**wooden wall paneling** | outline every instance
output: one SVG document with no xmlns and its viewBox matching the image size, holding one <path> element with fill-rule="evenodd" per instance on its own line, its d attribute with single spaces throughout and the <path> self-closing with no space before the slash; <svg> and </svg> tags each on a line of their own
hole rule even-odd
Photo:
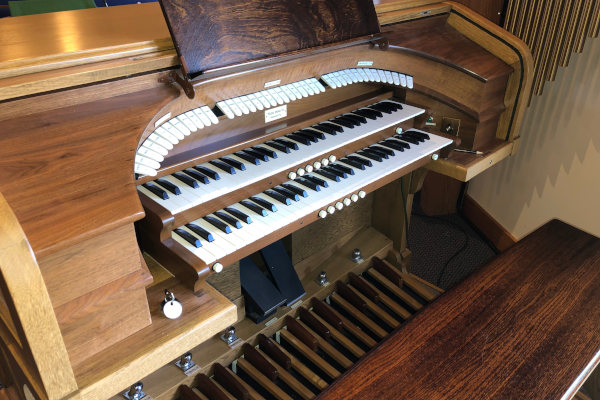
<svg viewBox="0 0 600 400">
<path fill-rule="evenodd" d="M 59 328 L 39 267 L 36 262 L 26 237 L 15 215 L 2 195 L 0 195 L 0 220 L 4 221 L 0 226 L 1 245 L 0 258 L 0 269 L 2 276 L 2 290 L 9 307 L 13 313 L 13 317 L 26 352 L 33 360 L 40 377 L 43 388 L 47 396 L 52 399 L 65 397 L 76 391 L 77 387 L 66 349 Z"/>
</svg>

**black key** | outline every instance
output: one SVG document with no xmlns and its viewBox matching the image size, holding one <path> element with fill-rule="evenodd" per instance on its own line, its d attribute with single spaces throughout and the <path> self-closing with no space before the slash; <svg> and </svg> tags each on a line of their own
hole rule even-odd
<svg viewBox="0 0 600 400">
<path fill-rule="evenodd" d="M 198 248 L 202 246 L 200 240 L 195 237 L 191 234 L 183 229 L 178 228 L 173 231 L 176 233 L 186 241 L 195 247 Z"/>
<path fill-rule="evenodd" d="M 413 138 L 413 137 L 401 134 L 398 134 L 393 136 L 404 141 L 411 143 L 415 145 L 418 145 L 419 143 L 418 139 Z"/>
<path fill-rule="evenodd" d="M 239 210 L 232 207 L 226 207 L 224 210 L 235 217 L 243 221 L 247 224 L 253 223 L 251 217 Z"/>
<path fill-rule="evenodd" d="M 277 158 L 277 155 L 275 151 L 267 149 L 267 148 L 257 146 L 253 146 L 252 149 L 260 153 L 272 158 Z"/>
<path fill-rule="evenodd" d="M 284 153 L 290 153 L 290 148 L 287 147 L 274 141 L 269 141 L 271 142 L 267 142 L 264 144 Z"/>
<path fill-rule="evenodd" d="M 410 130 L 409 130 L 404 133 L 407 133 L 414 134 L 419 136 L 425 139 L 426 140 L 430 140 L 430 137 L 427 133 L 418 131 Z"/>
<path fill-rule="evenodd" d="M 358 154 L 362 156 L 378 162 L 382 162 L 383 158 L 375 153 L 364 150 L 360 150 L 362 151 L 357 151 L 357 155 Z"/>
<path fill-rule="evenodd" d="M 320 169 L 315 171 L 314 172 L 314 173 L 322 176 L 335 181 L 338 182 L 340 182 L 340 177 L 328 171 L 327 171 L 323 168 Z"/>
<path fill-rule="evenodd" d="M 192 223 L 189 223 L 185 225 L 185 226 L 199 236 L 209 242 L 213 242 L 214 238 L 212 234 L 201 227 L 197 225 Z"/>
<path fill-rule="evenodd" d="M 239 170 L 242 171 L 246 170 L 246 169 L 245 165 L 241 162 L 231 158 L 227 157 L 222 157 L 218 160 L 222 161 Z"/>
<path fill-rule="evenodd" d="M 361 163 L 363 162 L 356 161 L 347 157 L 343 158 L 340 161 L 344 163 L 352 166 L 356 168 L 361 170 L 365 170 L 366 169 L 365 164 Z"/>
<path fill-rule="evenodd" d="M 285 136 L 300 143 L 304 145 L 309 146 L 311 145 L 311 139 L 310 139 L 306 137 L 294 134 L 287 134 Z"/>
<path fill-rule="evenodd" d="M 297 144 L 288 140 L 287 140 L 279 138 L 278 139 L 274 139 L 273 141 L 294 150 L 298 150 L 299 148 Z"/>
<path fill-rule="evenodd" d="M 223 171 L 233 175 L 234 174 L 236 173 L 235 168 L 221 161 L 217 160 L 213 160 L 209 161 L 209 163 L 214 166 L 222 170 Z"/>
<path fill-rule="evenodd" d="M 362 108 L 364 109 L 359 109 L 351 112 L 355 114 L 368 118 L 372 120 L 376 120 L 378 118 L 383 117 L 383 114 L 379 111 L 373 110 L 366 108 Z"/>
<path fill-rule="evenodd" d="M 146 184 L 142 184 L 142 186 L 160 198 L 164 200 L 169 199 L 169 197 L 166 191 L 159 187 L 153 184 L 149 183 L 144 183 Z"/>
<path fill-rule="evenodd" d="M 372 148 L 372 146 L 369 147 L 362 150 L 363 151 L 372 154 L 376 155 L 384 159 L 388 159 L 389 157 L 389 155 L 388 154 L 377 150 Z"/>
<path fill-rule="evenodd" d="M 363 158 L 352 155 L 349 155 L 347 158 L 360 163 L 368 167 L 372 167 L 372 163 L 368 160 L 366 160 Z"/>
<path fill-rule="evenodd" d="M 332 121 L 348 128 L 353 128 L 362 124 L 359 121 L 342 116 L 339 116 L 335 118 Z"/>
<path fill-rule="evenodd" d="M 321 132 L 324 132 L 334 136 L 337 135 L 337 130 L 333 128 L 330 123 L 330 125 L 326 125 L 322 123 L 321 124 L 313 125 L 312 127 L 313 129 L 317 129 Z"/>
<path fill-rule="evenodd" d="M 391 108 L 395 111 L 400 110 L 404 109 L 403 108 L 401 104 L 395 103 L 388 101 L 383 101 L 379 103 L 378 104 L 387 106 Z"/>
<path fill-rule="evenodd" d="M 312 133 L 309 133 L 301 131 L 297 131 L 293 133 L 295 134 L 293 135 L 300 136 L 309 140 L 312 142 L 317 143 L 319 140 L 319 138 L 311 132 Z"/>
<path fill-rule="evenodd" d="M 208 177 L 194 170 L 187 170 L 187 169 L 182 171 L 182 172 L 200 182 L 204 184 L 209 184 L 210 181 L 209 181 Z"/>
<path fill-rule="evenodd" d="M 254 203 L 247 200 L 243 200 L 239 202 L 249 209 L 262 216 L 267 216 L 268 214 L 266 210 Z"/>
<path fill-rule="evenodd" d="M 346 173 L 338 169 L 329 166 L 319 169 L 340 178 L 346 179 L 348 176 Z"/>
<path fill-rule="evenodd" d="M 317 126 L 323 128 L 323 126 L 325 126 L 332 129 L 336 132 L 343 133 L 344 131 L 343 127 L 339 125 L 332 123 L 328 121 L 324 121 L 324 122 L 317 124 Z M 334 134 L 336 133 L 331 133 Z"/>
<path fill-rule="evenodd" d="M 325 139 L 325 135 L 324 133 L 320 131 L 318 132 L 314 130 L 310 129 L 303 129 L 298 132 L 300 132 L 305 133 L 312 136 L 317 138 L 318 139 L 323 140 Z"/>
<path fill-rule="evenodd" d="M 203 174 L 214 180 L 219 180 L 220 178 L 219 174 L 215 171 L 211 169 L 204 166 L 195 166 L 194 169 Z"/>
<path fill-rule="evenodd" d="M 268 156 L 264 154 L 251 149 L 246 149 L 241 151 L 241 152 L 247 154 L 256 158 L 262 161 L 266 162 L 270 161 L 269 160 Z"/>
<path fill-rule="evenodd" d="M 268 201 L 261 198 L 255 196 L 251 196 L 249 199 L 264 208 L 271 211 L 272 212 L 276 212 L 277 210 L 276 206 Z"/>
<path fill-rule="evenodd" d="M 312 175 L 306 175 L 302 178 L 304 178 L 320 186 L 325 188 L 329 187 L 328 182 L 320 178 L 316 177 Z"/>
<path fill-rule="evenodd" d="M 367 107 L 370 109 L 377 110 L 377 111 L 384 112 L 388 114 L 392 114 L 394 111 L 392 108 L 382 103 L 376 103 L 378 104 L 374 104 Z"/>
<path fill-rule="evenodd" d="M 255 165 L 260 165 L 260 162 L 258 158 L 249 154 L 242 152 L 236 152 L 235 155 Z"/>
<path fill-rule="evenodd" d="M 294 181 L 298 183 L 315 191 L 320 191 L 320 186 L 317 184 L 309 180 L 305 179 L 301 177 L 299 177 L 294 179 Z"/>
<path fill-rule="evenodd" d="M 170 192 L 176 195 L 180 195 L 181 193 L 179 187 L 168 181 L 164 179 L 160 178 L 154 180 L 154 182 L 155 182 L 160 186 L 166 189 Z"/>
<path fill-rule="evenodd" d="M 283 204 L 287 205 L 291 205 L 291 200 L 285 196 L 275 191 L 271 190 L 265 190 L 264 194 L 278 201 Z"/>
<path fill-rule="evenodd" d="M 231 226 L 234 226 L 238 229 L 242 228 L 242 225 L 240 221 L 234 218 L 228 214 L 221 211 L 217 211 L 213 213 L 222 220 L 224 221 Z"/>
<path fill-rule="evenodd" d="M 400 141 L 399 138 L 395 137 L 397 136 L 396 134 L 394 138 L 398 140 L 388 139 L 388 141 L 389 141 L 399 145 L 406 149 L 410 149 L 410 145 L 408 143 Z"/>
<path fill-rule="evenodd" d="M 399 142 L 390 140 L 385 140 L 382 142 L 380 142 L 381 145 L 398 151 L 403 152 L 404 150 L 404 148 Z"/>
<path fill-rule="evenodd" d="M 335 163 L 336 164 L 331 164 L 327 167 L 330 168 L 335 169 L 345 173 L 349 175 L 354 175 L 354 173 L 353 169 L 343 165 Z"/>
<path fill-rule="evenodd" d="M 367 122 L 367 118 L 358 114 L 357 114 L 351 113 L 353 114 L 344 114 L 344 117 L 347 118 L 352 119 L 361 123 L 362 124 L 366 124 Z"/>
<path fill-rule="evenodd" d="M 307 197 L 308 195 L 308 193 L 303 189 L 296 186 L 292 184 L 286 183 L 281 184 L 282 187 L 298 195 L 303 197 Z"/>
<path fill-rule="evenodd" d="M 220 220 L 214 217 L 210 216 L 206 216 L 202 218 L 208 223 L 214 226 L 218 229 L 227 234 L 231 233 L 232 231 L 230 227 L 226 224 Z"/>
<path fill-rule="evenodd" d="M 198 188 L 199 186 L 197 181 L 186 175 L 179 172 L 177 172 L 172 174 L 173 177 L 187 185 L 193 188 Z"/>
<path fill-rule="evenodd" d="M 424 138 L 416 133 L 417 132 L 405 132 L 401 135 L 405 136 L 410 137 L 417 140 L 419 142 L 425 142 L 425 138 Z"/>
<path fill-rule="evenodd" d="M 283 187 L 274 187 L 273 190 L 274 191 L 285 196 L 290 199 L 295 201 L 299 201 L 300 197 L 295 193 Z"/>
<path fill-rule="evenodd" d="M 385 153 L 386 154 L 389 156 L 393 156 L 395 155 L 394 151 L 382 146 L 377 145 L 373 145 L 369 147 L 370 149 Z"/>
</svg>

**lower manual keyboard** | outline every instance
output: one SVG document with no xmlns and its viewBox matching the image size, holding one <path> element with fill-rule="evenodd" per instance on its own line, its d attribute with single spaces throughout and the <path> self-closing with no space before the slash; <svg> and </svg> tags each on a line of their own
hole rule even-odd
<svg viewBox="0 0 600 400">
<path fill-rule="evenodd" d="M 322 219 L 365 196 L 364 187 L 432 154 L 450 144 L 452 140 L 412 129 L 376 143 L 326 166 L 254 196 L 179 227 L 172 232 L 172 238 L 207 265 L 218 262 L 227 256 L 312 213 L 317 213 Z"/>
</svg>

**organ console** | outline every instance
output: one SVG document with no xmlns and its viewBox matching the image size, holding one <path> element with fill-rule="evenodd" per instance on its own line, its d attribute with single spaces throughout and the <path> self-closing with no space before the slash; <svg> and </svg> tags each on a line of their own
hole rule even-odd
<svg viewBox="0 0 600 400">
<path fill-rule="evenodd" d="M 164 1 L 154 3 L 15 18 L 0 22 L 1 35 L 10 39 L 0 46 L 0 183 L 2 299 L 0 306 L 0 378 L 22 398 L 160 398 L 205 399 L 312 398 L 332 384 L 335 379 L 444 291 L 407 272 L 411 253 L 405 244 L 411 201 L 428 169 L 465 181 L 516 151 L 520 124 L 531 83 L 531 56 L 523 42 L 457 3 L 313 0 L 301 7 L 294 1 Z M 297 279 L 306 294 L 284 306 L 280 301 L 259 324 L 247 319 L 240 287 L 240 272 L 257 251 L 279 241 L 292 256 L 285 280 Z"/>
</svg>

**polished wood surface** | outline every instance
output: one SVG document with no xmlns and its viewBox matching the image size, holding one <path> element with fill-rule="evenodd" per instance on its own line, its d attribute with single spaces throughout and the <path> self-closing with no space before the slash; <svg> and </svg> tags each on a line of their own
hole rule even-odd
<svg viewBox="0 0 600 400">
<path fill-rule="evenodd" d="M 189 76 L 195 76 L 205 71 L 253 61 L 299 50 L 348 40 L 380 33 L 376 13 L 371 0 L 353 0 L 341 2 L 330 0 L 312 0 L 300 4 L 293 0 L 262 0 L 259 4 L 255 1 L 211 0 L 200 2 L 192 2 L 180 0 L 161 0 L 160 3 L 164 13 L 185 73 Z"/>
<path fill-rule="evenodd" d="M 500 398 L 557 399 L 571 397 L 600 361 L 600 307 L 600 240 L 555 219 L 527 237 L 442 296 L 390 337 L 321 395 L 320 399 L 407 398 L 450 398 L 455 399 Z"/>
</svg>

